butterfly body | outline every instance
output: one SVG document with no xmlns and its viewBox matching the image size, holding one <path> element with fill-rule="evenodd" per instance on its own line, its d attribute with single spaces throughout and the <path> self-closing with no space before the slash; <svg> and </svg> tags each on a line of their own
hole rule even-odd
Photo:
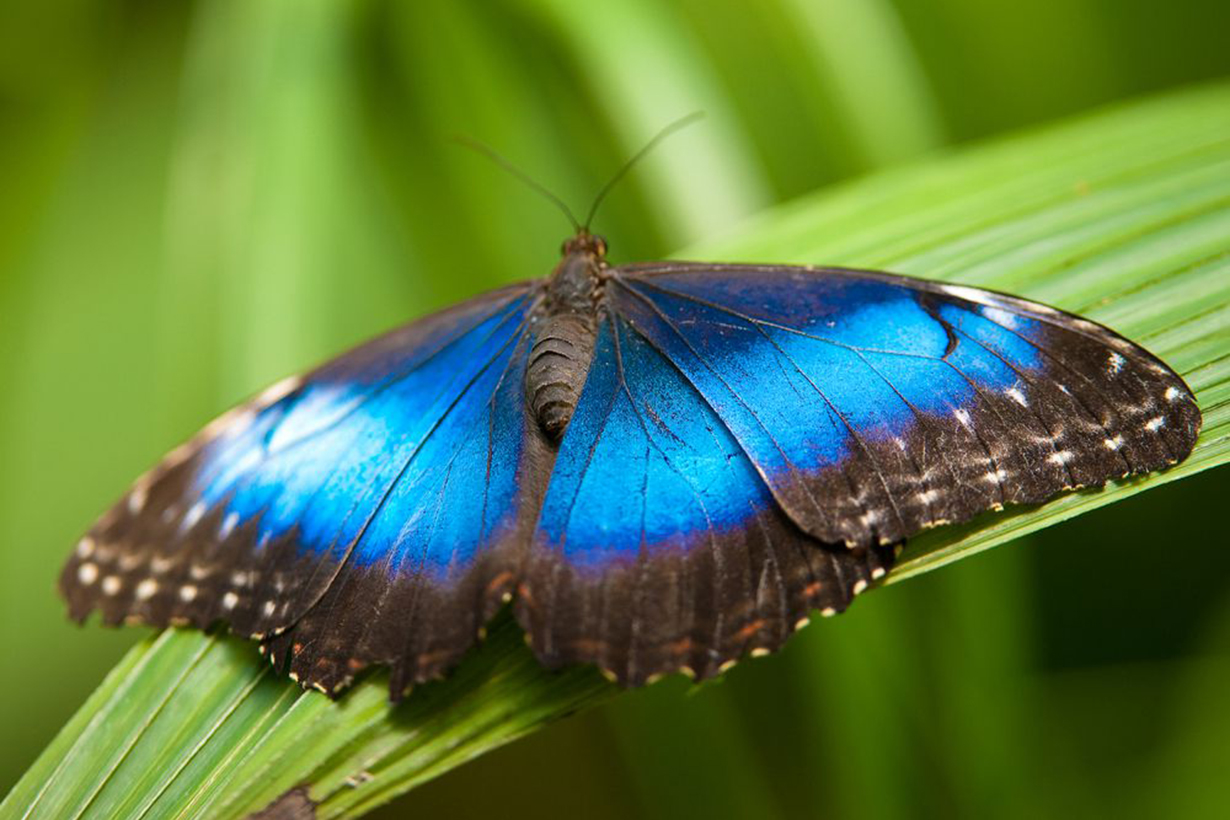
<svg viewBox="0 0 1230 820">
<path fill-rule="evenodd" d="M 676 671 L 712 677 L 744 655 L 774 650 L 813 613 L 834 614 L 889 570 L 899 543 L 922 529 L 1173 464 L 1191 452 L 1201 413 L 1182 379 L 1141 347 L 1086 319 L 1005 294 L 870 271 L 671 262 L 611 267 L 602 239 L 583 231 L 568 241 L 551 276 L 493 292 L 385 335 L 257 398 L 212 425 L 153 469 L 84 537 L 60 578 L 73 618 L 99 608 L 106 623 L 225 625 L 252 637 L 299 681 L 335 693 L 369 665 L 389 666 L 393 696 L 454 666 L 497 610 L 509 601 L 536 654 L 547 665 L 593 662 L 621 683 L 635 686 Z"/>
<path fill-rule="evenodd" d="M 535 417 L 545 433 L 553 439 L 561 437 L 575 409 L 592 358 L 602 296 L 606 246 L 602 238 L 583 232 L 564 244 L 562 260 L 548 279 L 543 307 L 530 356 L 527 372 L 526 389 Z"/>
</svg>

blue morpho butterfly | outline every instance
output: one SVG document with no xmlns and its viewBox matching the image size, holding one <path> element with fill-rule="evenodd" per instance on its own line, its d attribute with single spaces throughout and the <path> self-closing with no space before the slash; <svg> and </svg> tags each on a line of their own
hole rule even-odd
<svg viewBox="0 0 1230 820">
<path fill-rule="evenodd" d="M 816 610 L 831 616 L 887 571 L 901 542 L 924 528 L 1174 464 L 1192 451 L 1202 415 L 1183 379 L 1147 351 L 1094 322 L 1010 295 L 871 271 L 787 266 L 663 262 L 610 266 L 604 241 L 573 220 L 575 231 L 550 277 L 499 289 L 384 335 L 303 376 L 288 379 L 220 418 L 150 471 L 81 541 L 60 577 L 74 619 L 99 608 L 106 623 L 226 625 L 256 640 L 300 682 L 335 694 L 370 664 L 390 666 L 392 696 L 453 666 L 507 601 L 544 664 L 593 663 L 626 686 L 678 671 L 710 678 L 744 655 L 774 650 Z"/>
</svg>

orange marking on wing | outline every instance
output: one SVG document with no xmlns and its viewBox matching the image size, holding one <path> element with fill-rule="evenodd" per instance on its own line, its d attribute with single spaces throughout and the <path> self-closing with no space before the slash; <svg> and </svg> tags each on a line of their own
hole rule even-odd
<svg viewBox="0 0 1230 820">
<path fill-rule="evenodd" d="M 486 586 L 486 593 L 490 595 L 501 589 L 512 581 L 514 577 L 513 573 L 509 571 L 502 571 L 492 578 Z"/>
<path fill-rule="evenodd" d="M 522 599 L 527 606 L 534 606 L 534 598 L 530 593 L 527 585 L 523 583 L 517 585 L 517 596 Z"/>
<path fill-rule="evenodd" d="M 694 642 L 692 638 L 686 636 L 668 644 L 667 649 L 671 654 L 680 655 L 690 652 L 694 647 Z"/>
<path fill-rule="evenodd" d="M 442 662 L 448 661 L 454 653 L 449 650 L 443 649 L 422 652 L 416 656 L 416 665 L 421 668 L 426 667 L 428 668 L 437 666 Z"/>
<path fill-rule="evenodd" d="M 598 655 L 601 649 L 607 646 L 607 642 L 596 639 L 579 638 L 568 642 L 568 646 L 578 651 L 589 654 Z"/>
<path fill-rule="evenodd" d="M 765 623 L 764 619 L 757 619 L 744 626 L 734 636 L 736 640 L 744 640 L 754 635 L 764 627 Z"/>
</svg>

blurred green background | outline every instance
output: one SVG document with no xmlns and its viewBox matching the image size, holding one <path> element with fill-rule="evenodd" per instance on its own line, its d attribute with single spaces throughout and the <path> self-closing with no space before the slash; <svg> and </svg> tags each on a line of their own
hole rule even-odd
<svg viewBox="0 0 1230 820">
<path fill-rule="evenodd" d="M 51 4 L 0 2 L 0 794 L 4 793 L 140 631 L 70 627 L 52 587 L 59 564 L 81 531 L 136 475 L 214 415 L 258 388 L 380 330 L 490 286 L 547 272 L 568 229 L 559 214 L 484 160 L 449 143 L 455 133 L 487 141 L 581 209 L 606 176 L 668 120 L 700 108 L 708 118 L 666 144 L 613 194 L 598 221 L 618 261 L 660 256 L 725 232 L 773 203 L 933 151 L 1126 98 L 1230 75 L 1230 4 L 1195 0 L 1038 0 L 1024 5 L 967 0 L 676 0 L 416 2 L 65 0 Z M 803 631 L 780 656 L 740 666 L 723 682 L 694 689 L 677 680 L 630 694 L 454 771 L 383 810 L 381 816 L 606 817 L 1224 816 L 1229 803 L 1230 555 L 1225 549 L 1224 466 L 873 596 L 836 623 Z"/>
</svg>

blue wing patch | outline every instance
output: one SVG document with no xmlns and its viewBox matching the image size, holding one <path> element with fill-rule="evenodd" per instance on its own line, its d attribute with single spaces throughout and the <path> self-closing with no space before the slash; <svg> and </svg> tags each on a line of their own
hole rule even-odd
<svg viewBox="0 0 1230 820">
<path fill-rule="evenodd" d="M 547 544 L 560 551 L 575 565 L 601 572 L 608 564 L 634 559 L 642 548 L 654 553 L 671 548 L 673 544 L 744 526 L 749 510 L 770 501 L 752 467 L 718 419 L 670 365 L 621 324 L 617 332 L 608 321 L 600 329 L 593 370 L 555 466 L 540 521 Z"/>
<path fill-rule="evenodd" d="M 898 542 L 925 527 L 965 519 L 1003 504 L 1042 501 L 1059 491 L 1170 465 L 1189 451 L 1199 427 L 1199 413 L 1182 381 L 1153 357 L 1105 328 L 1044 306 L 995 293 L 870 272 L 818 269 L 683 264 L 622 268 L 610 292 L 610 305 L 673 362 L 716 412 L 764 478 L 779 504 L 800 527 L 822 541 L 857 546 Z"/>
<path fill-rule="evenodd" d="M 541 512 L 534 551 L 518 596 L 518 614 L 540 657 L 550 665 L 591 660 L 622 682 L 638 684 L 679 668 L 705 678 L 748 651 L 775 649 L 816 607 L 830 614 L 845 608 L 852 596 L 885 571 L 890 553 L 828 549 L 805 535 L 783 516 L 750 459 L 716 413 L 671 362 L 620 318 L 611 317 L 601 325 L 590 375 L 560 449 Z"/>
<path fill-rule="evenodd" d="M 321 373 L 204 448 L 194 482 L 199 510 L 219 509 L 225 527 L 253 523 L 258 548 L 297 529 L 296 542 L 302 552 L 366 565 L 406 551 L 420 557 L 428 572 L 441 577 L 457 558 L 467 558 L 488 527 L 473 519 L 485 506 L 468 505 L 449 517 L 448 525 L 479 536 L 460 540 L 459 556 L 449 539 L 441 539 L 439 522 L 407 527 L 407 512 L 438 508 L 427 500 L 453 486 L 470 498 L 495 495 L 493 509 L 509 507 L 516 449 L 492 460 L 497 471 L 490 482 L 473 465 L 486 465 L 485 454 L 472 452 L 478 441 L 471 434 L 509 363 L 525 320 L 527 296 L 520 296 L 439 347 L 414 347 L 403 360 L 382 363 L 378 371 L 350 367 L 339 373 Z M 181 531 L 200 523 L 198 513 L 181 519 Z"/>
</svg>

